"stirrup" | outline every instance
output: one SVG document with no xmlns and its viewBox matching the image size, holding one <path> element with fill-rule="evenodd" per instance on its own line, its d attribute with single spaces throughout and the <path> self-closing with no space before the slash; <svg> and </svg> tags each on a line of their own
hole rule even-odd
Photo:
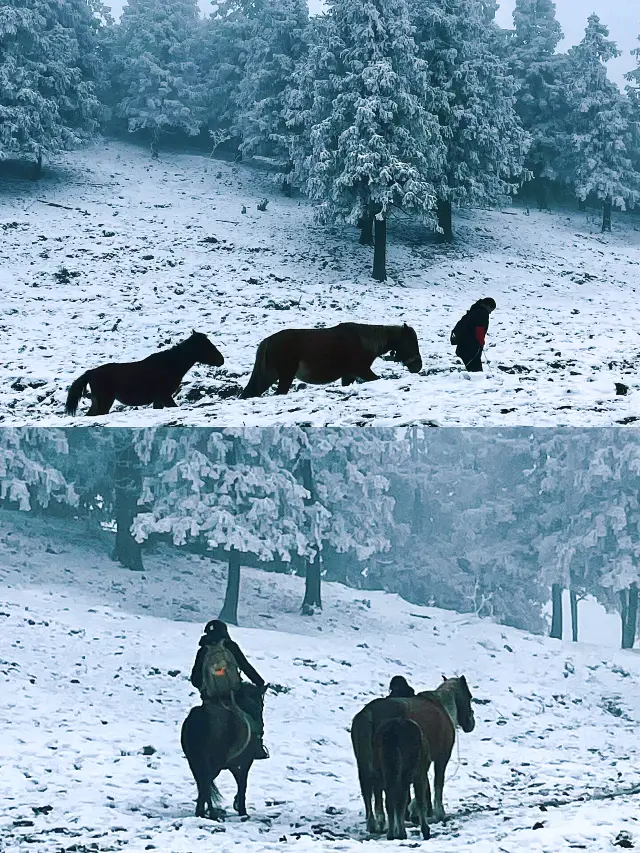
<svg viewBox="0 0 640 853">
<path fill-rule="evenodd" d="M 255 760 L 264 760 L 270 758 L 270 753 L 266 747 L 263 743 L 259 743 L 256 748 Z"/>
</svg>

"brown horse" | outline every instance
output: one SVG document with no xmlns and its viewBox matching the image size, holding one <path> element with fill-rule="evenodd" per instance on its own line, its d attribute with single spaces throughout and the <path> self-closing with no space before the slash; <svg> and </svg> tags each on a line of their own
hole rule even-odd
<svg viewBox="0 0 640 853">
<path fill-rule="evenodd" d="M 224 810 L 219 807 L 221 799 L 215 780 L 222 770 L 227 769 L 232 773 L 237 785 L 237 792 L 232 805 L 240 816 L 246 816 L 246 792 L 248 775 L 256 753 L 256 735 L 250 719 L 233 700 L 225 701 L 208 701 L 191 709 L 183 724 L 181 732 L 181 745 L 197 785 L 197 798 L 195 816 L 221 820 L 224 816 Z M 250 688 L 262 706 L 264 702 L 264 689 L 245 684 L 245 690 Z"/>
<path fill-rule="evenodd" d="M 372 362 L 381 355 L 391 352 L 395 360 L 405 365 L 411 373 L 417 373 L 423 367 L 415 330 L 408 325 L 390 326 L 342 323 L 334 327 L 311 329 L 289 329 L 278 332 L 264 339 L 259 345 L 252 374 L 246 387 L 240 396 L 244 399 L 260 396 L 277 382 L 277 394 L 287 394 L 295 378 L 311 384 L 326 384 L 341 379 L 343 387 L 351 384 L 357 378 L 368 382 L 379 378 L 371 369 Z"/>
<path fill-rule="evenodd" d="M 419 725 L 411 719 L 401 718 L 393 718 L 384 722 L 376 729 L 373 741 L 373 765 L 376 776 L 380 779 L 384 792 L 388 826 L 387 840 L 405 840 L 407 836 L 405 824 L 407 808 L 410 797 L 411 784 L 413 783 L 417 801 L 426 804 L 426 790 L 428 783 L 429 752 Z M 424 840 L 430 838 L 430 830 L 426 818 L 426 809 L 422 809 L 421 828 Z"/>
<path fill-rule="evenodd" d="M 443 805 L 443 795 L 445 772 L 455 741 L 455 730 L 458 725 L 467 733 L 475 729 L 475 720 L 472 704 L 472 697 L 465 676 L 446 680 L 434 691 L 424 691 L 411 698 L 386 698 L 373 700 L 353 718 L 351 736 L 358 769 L 361 790 L 364 803 L 368 832 L 379 833 L 384 827 L 384 813 L 382 803 L 382 784 L 373 762 L 373 745 L 375 733 L 379 725 L 387 720 L 400 717 L 413 720 L 419 726 L 429 751 L 429 762 L 434 764 L 435 818 L 443 822 L 446 818 Z M 420 800 L 418 790 L 411 811 L 421 824 L 433 814 L 430 789 L 427 781 L 425 802 Z M 372 796 L 375 804 L 372 809 Z"/>
<path fill-rule="evenodd" d="M 115 400 L 130 406 L 141 406 L 153 404 L 153 408 L 176 407 L 173 395 L 178 389 L 185 374 L 197 363 L 218 367 L 224 363 L 224 357 L 205 334 L 194 331 L 189 338 L 170 348 L 153 354 L 140 361 L 125 363 L 110 363 L 87 371 L 73 382 L 69 389 L 65 409 L 67 414 L 75 415 L 81 398 L 89 385 L 91 395 L 91 406 L 86 415 L 93 416 L 108 414 Z"/>
</svg>

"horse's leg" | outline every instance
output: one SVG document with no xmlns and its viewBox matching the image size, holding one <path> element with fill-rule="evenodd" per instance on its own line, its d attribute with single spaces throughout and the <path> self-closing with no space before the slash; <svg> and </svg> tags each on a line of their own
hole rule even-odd
<svg viewBox="0 0 640 853">
<path fill-rule="evenodd" d="M 298 367 L 297 363 L 293 368 L 289 367 L 278 370 L 278 386 L 276 392 L 277 395 L 286 395 L 289 391 L 295 378 Z"/>
<path fill-rule="evenodd" d="M 177 407 L 177 404 L 170 394 L 168 395 L 157 398 L 153 403 L 153 408 L 157 409 Z"/>
<path fill-rule="evenodd" d="M 430 781 L 427 773 L 425 773 L 425 798 L 427 814 L 428 818 L 433 816 L 433 807 L 431 791 Z"/>
<path fill-rule="evenodd" d="M 445 774 L 447 760 L 439 759 L 434 762 L 434 810 L 436 820 L 443 822 L 446 820 L 446 816 L 443 805 L 443 794 Z"/>
<path fill-rule="evenodd" d="M 419 767 L 414 777 L 413 781 L 415 793 L 416 807 L 416 813 L 423 837 L 426 841 L 430 836 L 430 829 L 428 823 L 428 818 L 427 797 L 430 804 L 430 795 L 429 782 L 427 774 L 423 767 Z"/>
<path fill-rule="evenodd" d="M 373 788 L 374 798 L 374 832 L 383 834 L 386 822 L 385 817 L 385 812 L 383 802 L 383 790 L 379 781 L 375 779 Z"/>
<path fill-rule="evenodd" d="M 237 793 L 234 799 L 233 806 L 239 816 L 243 817 L 247 815 L 246 804 L 246 793 L 248 776 L 251 764 L 239 767 L 229 768 L 237 784 Z"/>
<path fill-rule="evenodd" d="M 369 774 L 359 769 L 359 778 L 362 796 L 365 808 L 365 815 L 367 831 L 372 834 L 376 832 L 376 825 L 372 807 L 373 787 L 373 782 Z"/>
<path fill-rule="evenodd" d="M 361 368 L 357 373 L 356 376 L 366 382 L 378 380 L 379 378 L 372 370 L 370 366 Z"/>
<path fill-rule="evenodd" d="M 396 806 L 391 788 L 386 788 L 384 791 L 384 799 L 387 818 L 387 840 L 396 840 Z"/>
<path fill-rule="evenodd" d="M 92 391 L 91 395 L 92 403 L 87 415 L 104 415 L 108 414 L 115 400 L 115 395 L 106 391 L 96 392 Z"/>
</svg>

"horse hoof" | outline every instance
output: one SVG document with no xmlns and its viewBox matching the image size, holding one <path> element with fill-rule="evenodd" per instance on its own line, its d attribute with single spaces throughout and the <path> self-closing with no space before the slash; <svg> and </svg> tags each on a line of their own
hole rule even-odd
<svg viewBox="0 0 640 853">
<path fill-rule="evenodd" d="M 430 831 L 430 827 L 426 824 L 424 824 L 421 829 L 424 841 L 429 839 L 431 834 Z"/>
</svg>

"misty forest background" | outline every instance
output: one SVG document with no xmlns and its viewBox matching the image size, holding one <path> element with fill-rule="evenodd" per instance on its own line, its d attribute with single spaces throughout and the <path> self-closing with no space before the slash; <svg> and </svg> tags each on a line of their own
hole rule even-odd
<svg viewBox="0 0 640 853">
<path fill-rule="evenodd" d="M 538 633 L 550 630 L 545 612 L 552 602 L 551 635 L 562 639 L 562 593 L 570 590 L 573 639 L 579 639 L 579 601 L 589 595 L 621 615 L 623 648 L 633 648 L 636 632 L 640 570 L 640 434 L 610 430 L 510 429 L 506 434 L 494 429 L 434 431 L 417 426 L 405 430 L 277 427 L 249 429 L 7 429 L 0 431 L 0 506 L 5 510 L 59 518 L 113 541 L 113 558 L 132 570 L 143 571 L 145 555 L 156 548 L 185 549 L 228 563 L 228 584 L 220 617 L 237 625 L 242 565 L 306 577 L 302 612 L 311 618 L 322 605 L 322 581 L 338 581 L 354 588 L 394 591 L 409 601 L 492 618 L 503 624 Z"/>
<path fill-rule="evenodd" d="M 0 8 L 0 160 L 32 160 L 38 177 L 43 160 L 103 134 L 130 136 L 151 145 L 154 158 L 164 147 L 185 151 L 194 146 L 232 158 L 267 157 L 284 192 L 302 191 L 314 202 L 320 222 L 359 225 L 361 242 L 375 245 L 373 277 L 385 279 L 386 218 L 397 210 L 437 229 L 446 240 L 453 239 L 453 212 L 460 207 L 484 208 L 503 204 L 517 191 L 546 208 L 551 200 L 573 199 L 602 209 L 602 229 L 610 230 L 611 209 L 633 209 L 640 194 L 640 66 L 628 74 L 625 92 L 607 77 L 607 61 L 619 54 L 604 22 L 592 14 L 582 41 L 564 53 L 555 52 L 562 36 L 552 0 L 516 0 L 513 30 L 501 29 L 495 21 L 496 0 L 329 0 L 326 13 L 310 17 L 306 0 L 219 0 L 208 17 L 200 14 L 196 0 L 129 0 L 117 25 L 99 0 L 5 0 Z"/>
</svg>

